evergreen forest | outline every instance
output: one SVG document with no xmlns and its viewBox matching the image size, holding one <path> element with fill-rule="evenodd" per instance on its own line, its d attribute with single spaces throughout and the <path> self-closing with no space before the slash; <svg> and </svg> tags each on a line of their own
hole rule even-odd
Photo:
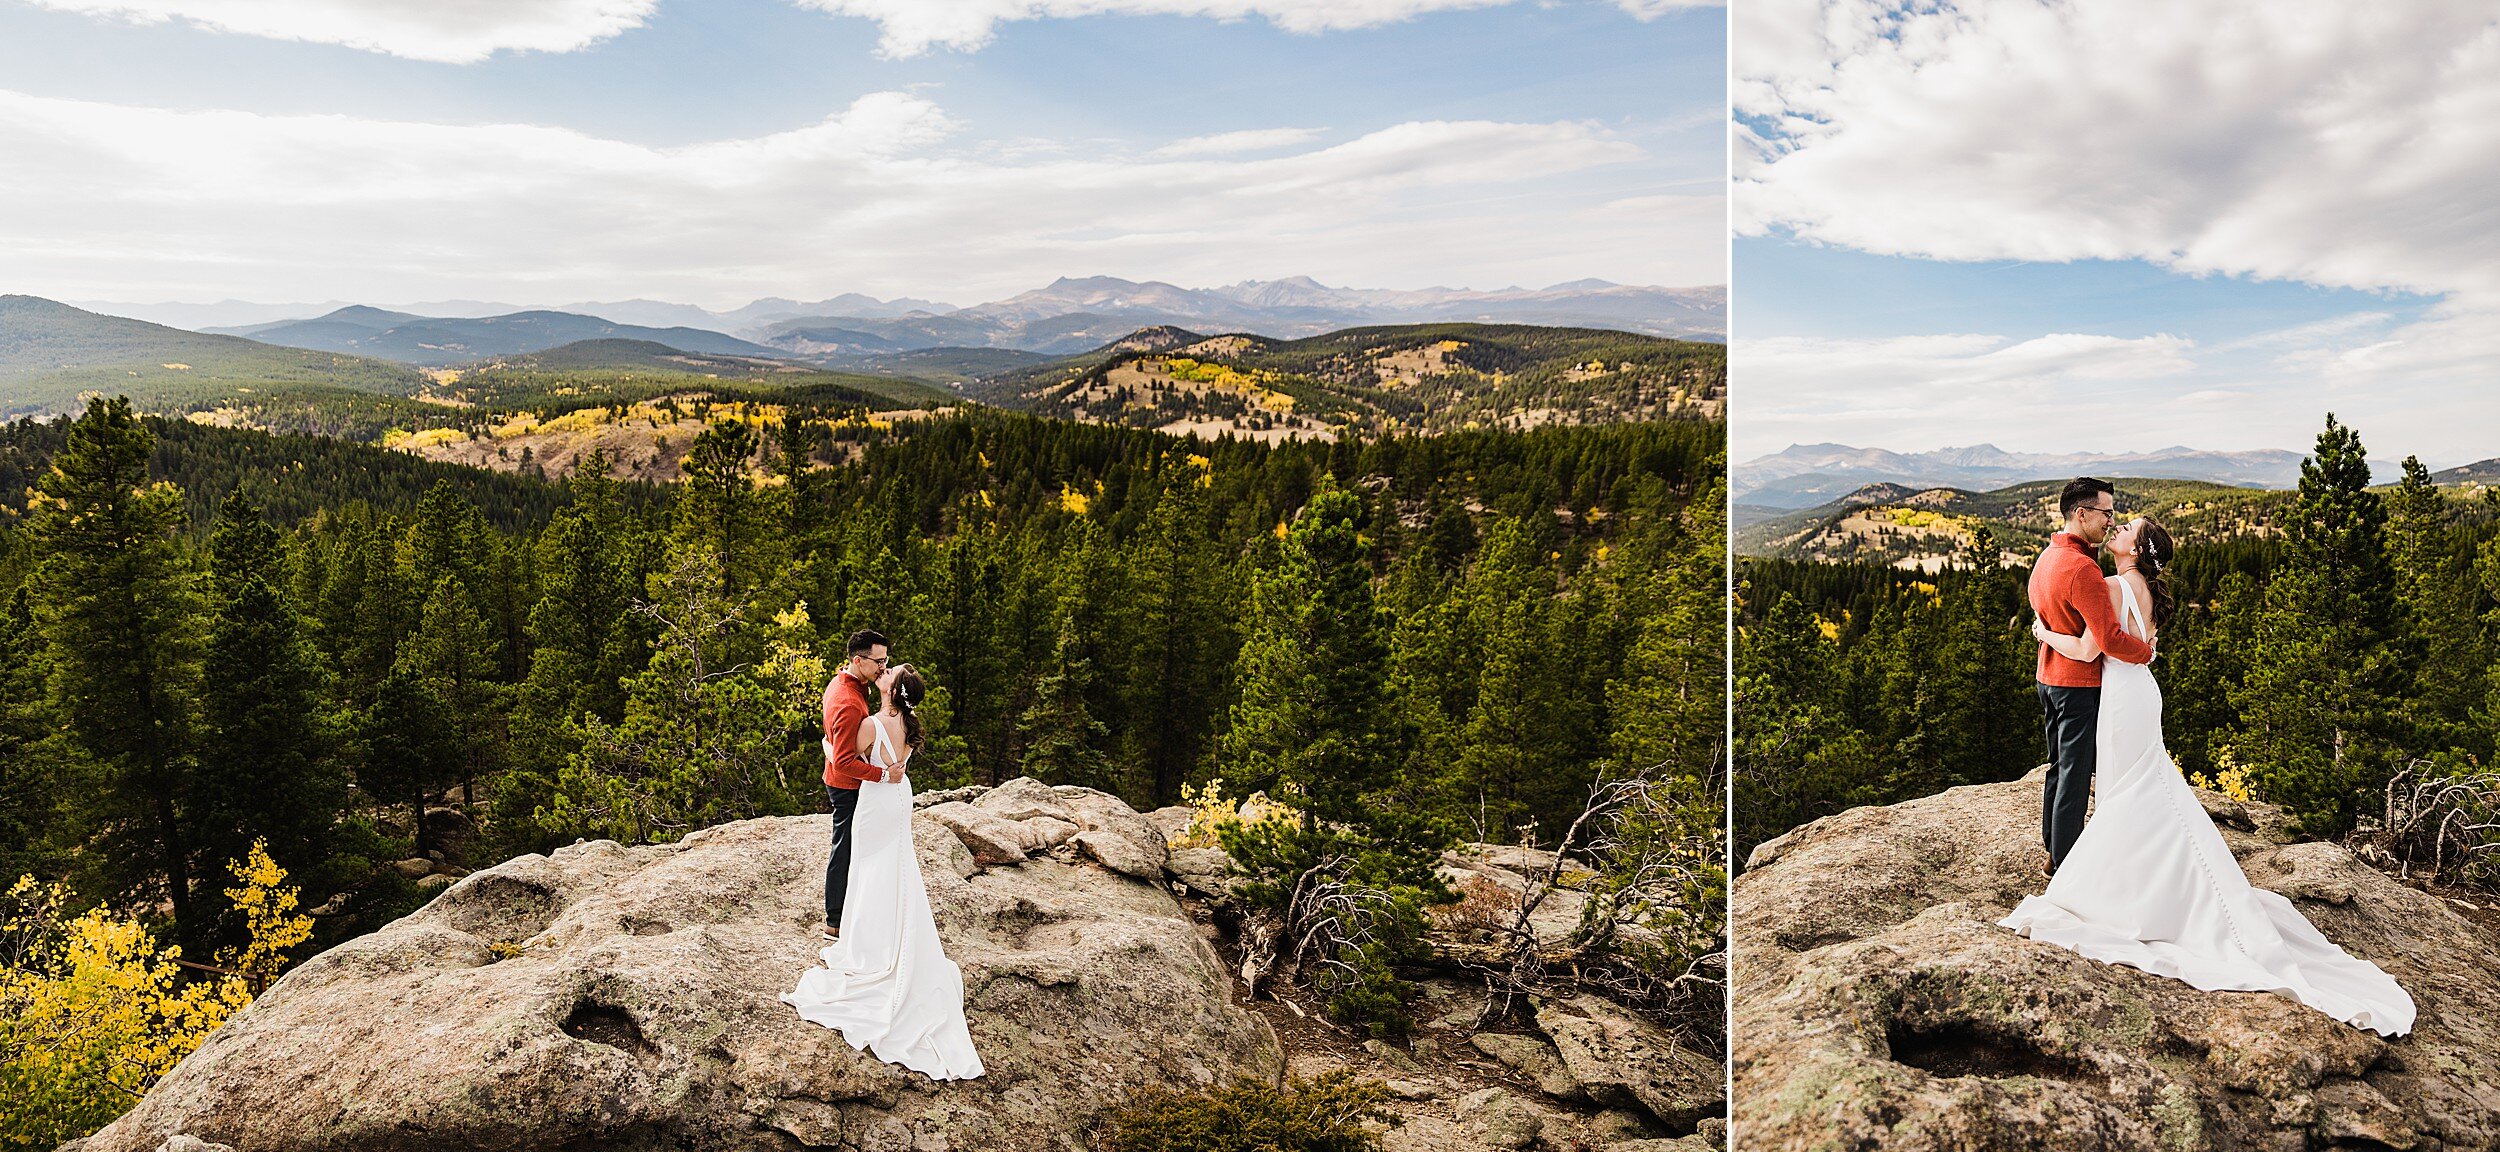
<svg viewBox="0 0 2500 1152">
<path fill-rule="evenodd" d="M 2476 485 L 2437 485 L 2417 459 L 2404 460 L 2399 483 L 2373 486 L 2361 433 L 2328 416 L 2294 492 L 2262 528 L 2174 532 L 2179 553 L 2166 578 L 2179 608 L 2160 636 L 2154 670 L 2164 693 L 2166 746 L 2182 771 L 2207 788 L 2284 805 L 2307 836 L 2346 838 L 2368 857 L 2449 884 L 2500 882 L 2500 779 L 2491 768 L 2500 725 L 2500 492 Z M 1733 859 L 1796 826 L 1855 805 L 1893 803 L 1965 784 L 2016 779 L 2045 760 L 2026 587 L 2029 567 L 1999 564 L 2000 546 L 1983 527 L 1957 561 L 1932 574 L 1875 564 L 1756 558 L 1739 560 L 1734 688 L 1736 783 Z M 2131 483 L 2116 480 L 2122 513 L 2131 507 Z"/>
<path fill-rule="evenodd" d="M 425 857 L 472 869 L 587 838 L 660 843 L 727 820 L 824 810 L 818 702 L 851 630 L 875 627 L 930 680 L 917 790 L 1031 777 L 1112 791 L 1143 811 L 1205 795 L 1267 793 L 1303 819 L 1227 845 L 1270 879 L 1327 849 L 1370 864 L 1354 881 L 1394 891 L 1402 930 L 1368 940 L 1331 1007 L 1383 1029 L 1403 1027 L 1396 964 L 1415 957 L 1414 914 L 1446 897 L 1428 864 L 1460 839 L 1554 847 L 1580 822 L 1645 862 L 1615 890 L 1662 929 L 1615 960 L 1716 1044 L 1717 1001 L 1683 993 L 1722 950 L 1724 426 L 1699 419 L 1325 442 L 1202 439 L 978 409 L 834 435 L 851 408 L 789 403 L 779 424 L 725 418 L 707 426 L 669 485 L 619 478 L 595 455 L 561 479 L 437 463 L 367 445 L 169 420 L 99 396 L 79 415 L 0 427 L 0 872 L 55 883 L 77 903 L 121 909 L 194 957 L 253 947 L 255 919 L 226 882 L 259 845 L 313 915 L 305 956 L 416 908 L 433 893 L 391 864 Z M 1672 892 L 1657 886 L 1655 861 L 1682 860 Z"/>
</svg>

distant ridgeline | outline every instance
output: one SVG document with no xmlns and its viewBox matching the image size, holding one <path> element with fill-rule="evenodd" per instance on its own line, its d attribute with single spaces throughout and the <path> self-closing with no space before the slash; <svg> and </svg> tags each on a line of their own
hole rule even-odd
<svg viewBox="0 0 2500 1152">
<path fill-rule="evenodd" d="M 2340 835 L 2385 816 L 2387 785 L 2401 772 L 2441 779 L 2484 770 L 2500 745 L 2500 494 L 2465 468 L 2434 474 L 2407 459 L 2400 484 L 2374 486 L 2358 433 L 2330 422 L 2297 489 L 2270 492 L 2183 481 L 2116 479 L 2120 508 L 2157 517 L 2179 546 L 2167 582 L 2177 605 L 2153 669 L 2164 685 L 2170 751 L 2186 771 L 2286 806 L 2313 835 Z M 2042 758 L 2024 577 L 2053 525 L 2058 480 L 1981 493 L 1870 486 L 1848 500 L 1739 529 L 1738 604 L 1736 858 L 1791 827 L 1854 805 L 1898 802 L 1962 784 L 2011 779 Z"/>
<path fill-rule="evenodd" d="M 1170 430 L 1289 437 L 1604 423 L 1675 418 L 1715 419 L 1724 412 L 1726 346 L 1603 330 L 1479 324 L 1425 324 L 1351 329 L 1289 342 L 1244 335 L 1207 336 L 1175 328 L 1145 329 L 1092 354 L 995 375 L 972 387 L 971 395 L 990 403 L 1068 418 Z"/>
<path fill-rule="evenodd" d="M 2059 525 L 2056 504 L 2064 478 L 2033 481 L 1984 492 L 1945 487 L 1921 489 L 1890 483 L 1869 484 L 1841 498 L 1811 509 L 1784 514 L 1761 508 L 1738 517 L 1734 543 L 1739 555 L 1823 563 L 1866 563 L 1931 573 L 1951 564 L 1967 563 L 1983 532 L 2001 564 L 2027 565 Z M 2263 548 L 2280 541 L 2297 502 L 2297 492 L 2172 479 L 2115 478 L 2122 514 L 2154 516 L 2183 544 Z M 2471 465 L 2430 477 L 2468 519 L 2489 515 L 2487 485 L 2470 477 Z"/>
<path fill-rule="evenodd" d="M 142 411 L 181 415 L 196 423 L 320 435 L 403 448 L 437 460 L 557 474 L 596 446 L 627 476 L 673 481 L 685 449 L 713 416 L 774 423 L 793 414 L 862 430 L 873 412 L 936 410 L 973 401 L 1091 423 L 1260 439 L 1315 439 L 1721 417 L 1724 410 L 1726 346 L 1599 329 L 1447 322 L 1359 328 L 1293 341 L 1147 327 L 1084 354 L 1056 359 L 1003 349 L 913 348 L 881 354 L 874 376 L 780 358 L 781 350 L 691 328 L 643 328 L 557 312 L 445 320 L 353 307 L 319 318 L 205 334 L 100 314 L 37 298 L 0 296 L 0 416 L 74 412 L 87 394 L 128 395 Z"/>
</svg>

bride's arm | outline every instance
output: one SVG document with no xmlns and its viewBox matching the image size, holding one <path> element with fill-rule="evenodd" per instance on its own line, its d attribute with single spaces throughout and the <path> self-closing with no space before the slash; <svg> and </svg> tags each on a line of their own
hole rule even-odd
<svg viewBox="0 0 2500 1152">
<path fill-rule="evenodd" d="M 2068 635 L 2051 630 L 2035 615 L 2033 630 L 2036 639 L 2069 659 L 2088 663 L 2103 656 L 2102 647 L 2087 625 L 2080 635 Z M 2114 598 L 2118 593 L 2114 584 L 2109 584 L 2105 590 Z"/>
<path fill-rule="evenodd" d="M 2036 639 L 2067 658 L 2087 663 L 2099 657 L 2102 653 L 2099 645 L 2087 629 L 2082 635 L 2069 635 L 2052 631 L 2041 621 L 2036 616 L 2032 628 Z"/>
</svg>

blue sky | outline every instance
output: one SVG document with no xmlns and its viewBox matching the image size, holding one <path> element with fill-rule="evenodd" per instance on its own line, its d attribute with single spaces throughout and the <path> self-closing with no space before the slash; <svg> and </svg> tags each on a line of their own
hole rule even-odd
<svg viewBox="0 0 2500 1152">
<path fill-rule="evenodd" d="M 2500 147 L 2500 19 L 2478 7 L 2403 0 L 2365 6 L 2250 6 L 2222 0 L 1972 0 L 1944 6 L 1888 0 L 1751 0 L 1735 9 L 1732 96 L 1739 118 L 1733 176 L 1732 460 L 1825 440 L 1908 452 L 1987 442 L 2013 451 L 2310 448 L 2328 412 L 2361 431 L 2375 461 L 2416 454 L 2436 469 L 2500 454 Z"/>
<path fill-rule="evenodd" d="M 34 178 L 0 185 L 0 274 L 6 290 L 105 299 L 669 298 L 723 307 L 762 295 L 907 294 L 971 303 L 1069 275 L 1106 274 L 1198 284 L 1299 274 L 1361 287 L 1538 285 L 1583 277 L 1670 285 L 1724 283 L 1724 10 L 1632 0 L 1467 6 L 1485 1 L 1133 0 L 1138 11 L 1247 6 L 1247 19 L 1158 14 L 987 20 L 987 0 L 948 0 L 956 39 L 912 39 L 904 0 L 512 0 L 538 23 L 498 28 L 394 27 L 370 0 L 282 0 L 265 34 L 213 29 L 225 0 L 0 0 L 0 139 Z"/>
</svg>

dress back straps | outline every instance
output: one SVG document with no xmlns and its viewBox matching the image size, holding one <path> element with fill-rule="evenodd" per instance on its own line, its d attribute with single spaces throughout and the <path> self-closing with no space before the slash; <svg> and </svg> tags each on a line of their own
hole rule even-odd
<svg viewBox="0 0 2500 1152">
<path fill-rule="evenodd" d="M 2149 624 L 2143 614 L 2131 581 L 2122 576 L 2117 579 L 2121 588 L 2124 607 L 2127 613 L 2134 621 L 2131 632 L 2139 638 L 2149 638 L 2150 632 Z"/>
<path fill-rule="evenodd" d="M 896 766 L 898 762 L 896 751 L 889 738 L 887 727 L 879 717 L 872 716 L 869 722 L 875 726 L 874 747 L 881 757 L 881 766 L 889 767 Z"/>
</svg>

